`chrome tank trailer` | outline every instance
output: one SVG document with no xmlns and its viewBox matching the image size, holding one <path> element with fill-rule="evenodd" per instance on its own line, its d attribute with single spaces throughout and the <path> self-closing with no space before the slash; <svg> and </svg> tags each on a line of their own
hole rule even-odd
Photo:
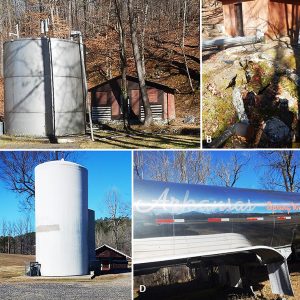
<svg viewBox="0 0 300 300">
<path fill-rule="evenodd" d="M 137 180 L 134 186 L 134 238 L 138 239 L 173 236 L 217 235 L 218 234 L 239 235 L 243 239 L 236 242 L 235 247 L 262 245 L 273 247 L 280 247 L 294 243 L 300 244 L 300 193 L 294 193 L 225 187 L 174 183 Z"/>
</svg>

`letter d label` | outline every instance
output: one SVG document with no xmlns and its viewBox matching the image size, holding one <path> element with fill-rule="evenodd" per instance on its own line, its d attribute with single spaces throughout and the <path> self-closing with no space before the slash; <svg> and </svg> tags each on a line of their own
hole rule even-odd
<svg viewBox="0 0 300 300">
<path fill-rule="evenodd" d="M 140 292 L 143 293 L 146 291 L 146 286 L 144 285 L 140 285 Z"/>
</svg>

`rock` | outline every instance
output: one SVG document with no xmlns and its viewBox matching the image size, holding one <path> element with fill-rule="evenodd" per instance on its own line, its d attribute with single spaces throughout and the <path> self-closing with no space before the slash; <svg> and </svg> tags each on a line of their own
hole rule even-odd
<svg viewBox="0 0 300 300">
<path fill-rule="evenodd" d="M 265 36 L 265 33 L 262 31 L 264 30 L 258 29 L 256 31 L 256 37 L 258 41 L 263 41 Z"/>
<path fill-rule="evenodd" d="M 254 107 L 256 104 L 256 93 L 253 91 L 251 91 L 247 93 L 245 99 L 244 98 L 244 103 L 246 107 Z"/>
<path fill-rule="evenodd" d="M 264 133 L 269 141 L 272 143 L 276 144 L 285 143 L 289 142 L 291 139 L 291 132 L 288 126 L 279 119 L 275 117 L 272 117 L 272 118 L 266 121 L 266 124 L 264 129 Z"/>
<path fill-rule="evenodd" d="M 215 28 L 219 33 L 225 34 L 225 28 L 223 24 L 217 24 L 216 23 Z"/>
<path fill-rule="evenodd" d="M 183 121 L 185 124 L 194 124 L 196 120 L 196 118 L 195 117 L 190 115 L 191 116 L 186 116 Z"/>
<path fill-rule="evenodd" d="M 261 53 L 259 56 L 260 58 L 265 60 L 272 61 L 273 61 L 273 58 L 269 55 L 265 53 Z"/>
<path fill-rule="evenodd" d="M 233 65 L 235 61 L 233 60 L 221 60 L 226 64 Z"/>
<path fill-rule="evenodd" d="M 279 98 L 278 101 L 279 99 L 279 109 L 284 110 L 288 110 L 289 106 L 289 101 L 287 99 L 283 98 Z"/>
<path fill-rule="evenodd" d="M 248 123 L 248 118 L 245 112 L 244 103 L 243 101 L 241 92 L 239 88 L 235 87 L 233 91 L 233 97 L 232 101 L 237 113 L 239 120 L 244 123 Z"/>
<path fill-rule="evenodd" d="M 249 83 L 251 80 L 253 76 L 253 75 L 250 70 L 246 70 L 245 73 L 245 75 L 247 83 Z"/>
<path fill-rule="evenodd" d="M 294 70 L 287 69 L 286 72 L 285 72 L 289 79 L 293 81 L 297 86 L 300 86 L 300 78 L 297 74 L 292 71 Z"/>
<path fill-rule="evenodd" d="M 293 108 L 297 110 L 298 106 L 298 102 L 297 98 L 292 97 L 290 93 L 286 91 L 282 91 L 279 95 L 276 95 L 276 97 L 278 100 L 280 108 L 282 104 L 287 105 L 287 108 L 291 110 Z"/>
</svg>

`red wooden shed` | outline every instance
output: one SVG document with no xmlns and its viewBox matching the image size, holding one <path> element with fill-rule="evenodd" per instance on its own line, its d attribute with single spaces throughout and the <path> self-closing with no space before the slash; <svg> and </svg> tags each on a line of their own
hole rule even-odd
<svg viewBox="0 0 300 300">
<path fill-rule="evenodd" d="M 92 113 L 92 119 L 97 122 L 115 120 L 122 120 L 123 118 L 121 94 L 121 75 L 89 89 L 91 93 Z M 167 86 L 146 80 L 146 86 L 150 104 L 154 120 L 163 120 L 167 121 L 175 119 L 175 101 L 174 96 L 175 90 Z M 127 76 L 128 94 L 129 97 L 128 102 L 128 110 L 129 120 L 143 121 L 144 117 L 144 108 L 142 102 L 138 79 L 132 76 Z"/>
<path fill-rule="evenodd" d="M 96 249 L 96 259 L 100 261 L 100 270 L 104 272 L 119 271 L 125 271 L 129 269 L 129 264 L 131 261 L 131 257 L 105 244 Z"/>
<path fill-rule="evenodd" d="M 220 0 L 223 5 L 224 24 L 226 33 L 231 36 L 255 35 L 257 30 L 259 30 L 264 33 L 267 37 L 272 38 L 283 36 L 290 36 L 293 43 L 298 43 L 299 37 L 300 5 L 298 0 Z"/>
</svg>

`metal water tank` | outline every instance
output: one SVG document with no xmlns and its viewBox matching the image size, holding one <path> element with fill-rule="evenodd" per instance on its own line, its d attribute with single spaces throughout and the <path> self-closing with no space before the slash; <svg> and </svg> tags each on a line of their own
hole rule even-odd
<svg viewBox="0 0 300 300">
<path fill-rule="evenodd" d="M 68 40 L 52 38 L 37 38 L 33 39 L 20 39 L 4 43 L 4 64 L 5 98 L 4 106 L 5 114 L 5 126 L 6 134 L 22 136 L 34 136 L 47 137 L 81 134 L 85 132 L 85 114 L 83 68 L 82 57 L 79 43 Z"/>
<path fill-rule="evenodd" d="M 36 259 L 41 265 L 41 276 L 67 276 L 88 274 L 88 262 L 89 258 L 88 243 L 88 174 L 87 169 L 77 164 L 61 160 L 48 162 L 38 165 L 35 169 L 35 208 L 36 230 Z"/>
</svg>

